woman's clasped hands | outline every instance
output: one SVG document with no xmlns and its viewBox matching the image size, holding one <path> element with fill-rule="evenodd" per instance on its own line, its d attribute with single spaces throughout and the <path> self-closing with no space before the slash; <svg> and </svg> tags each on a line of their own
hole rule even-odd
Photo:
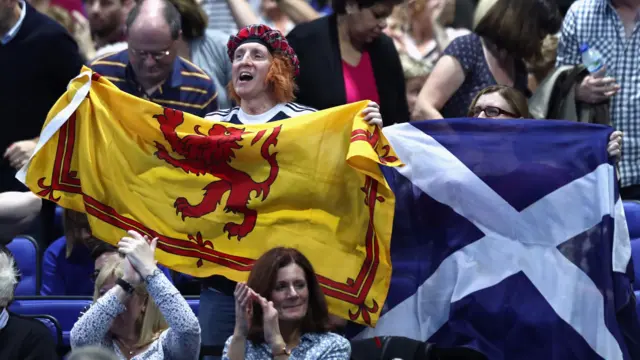
<svg viewBox="0 0 640 360">
<path fill-rule="evenodd" d="M 244 283 L 238 283 L 234 291 L 236 315 L 236 324 L 234 336 L 239 336 L 245 338 L 249 335 L 249 331 L 253 315 L 253 307 L 255 303 L 261 307 L 263 316 L 263 328 L 265 341 L 273 350 L 280 350 L 286 345 L 280 331 L 278 312 L 274 306 L 273 302 L 269 301 L 250 288 Z"/>
<path fill-rule="evenodd" d="M 147 236 L 143 236 L 135 231 L 128 231 L 128 236 L 123 237 L 118 243 L 118 251 L 125 257 L 124 266 L 124 275 L 122 279 L 134 285 L 139 284 L 148 276 L 152 274 L 156 268 L 155 251 L 157 244 L 158 238 L 151 239 Z"/>
</svg>

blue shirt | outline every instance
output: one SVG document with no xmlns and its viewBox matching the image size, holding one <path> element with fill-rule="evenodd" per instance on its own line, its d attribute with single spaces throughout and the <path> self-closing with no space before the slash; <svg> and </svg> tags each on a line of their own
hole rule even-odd
<svg viewBox="0 0 640 360">
<path fill-rule="evenodd" d="M 14 25 L 7 33 L 3 35 L 2 39 L 0 39 L 0 44 L 4 45 L 6 44 L 14 38 L 17 34 L 23 22 L 26 15 L 26 7 L 24 1 L 20 1 L 18 2 L 21 8 L 21 12 L 20 16 L 18 20 Z"/>
<path fill-rule="evenodd" d="M 74 246 L 70 256 L 66 258 L 66 238 L 63 236 L 52 243 L 45 252 L 43 257 L 41 286 L 40 295 L 47 296 L 92 296 L 94 291 L 94 284 L 92 280 L 92 276 L 94 269 L 94 262 L 87 247 L 81 244 Z"/>
<path fill-rule="evenodd" d="M 327 332 L 325 333 L 309 333 L 305 334 L 301 337 L 300 342 L 291 352 L 289 359 L 292 360 L 350 360 L 351 350 L 350 342 L 346 338 L 333 333 Z M 273 358 L 271 349 L 267 343 L 255 344 L 249 340 L 246 340 L 245 351 L 245 360 L 256 360 L 269 359 Z M 232 335 L 226 342 L 224 347 L 222 359 L 229 360 L 228 353 L 229 346 L 233 337 Z"/>
<path fill-rule="evenodd" d="M 215 87 L 210 77 L 205 72 L 195 65 L 179 57 L 175 60 L 172 72 L 162 86 L 152 94 L 148 96 L 137 82 L 128 57 L 128 49 L 104 56 L 93 61 L 90 66 L 93 70 L 112 82 L 121 90 L 135 96 L 149 100 L 162 106 L 168 107 L 202 117 L 208 113 L 218 109 L 217 94 Z"/>
</svg>

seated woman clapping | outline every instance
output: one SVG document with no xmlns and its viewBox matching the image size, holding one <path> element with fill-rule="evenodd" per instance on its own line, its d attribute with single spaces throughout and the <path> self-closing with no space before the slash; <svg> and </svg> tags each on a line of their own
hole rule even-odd
<svg viewBox="0 0 640 360">
<path fill-rule="evenodd" d="M 226 342 L 223 353 L 223 359 L 235 360 L 274 359 L 278 360 L 291 359 L 331 359 L 336 360 L 349 359 L 351 351 L 350 344 L 346 339 L 329 331 L 329 315 L 325 299 L 311 264 L 298 250 L 279 247 L 268 251 L 257 260 L 252 269 L 247 283 L 238 283 L 235 290 L 236 308 L 236 323 L 234 333 Z"/>
<path fill-rule="evenodd" d="M 71 344 L 72 348 L 90 345 L 97 345 L 114 350 L 119 359 L 197 359 L 200 348 L 200 327 L 197 319 L 185 299 L 157 267 L 154 255 L 157 239 L 150 240 L 134 231 L 129 231 L 129 237 L 123 237 L 118 244 L 119 251 L 124 257 L 112 261 L 103 267 L 96 280 L 93 305 L 89 309 L 74 325 L 71 332 Z"/>
</svg>

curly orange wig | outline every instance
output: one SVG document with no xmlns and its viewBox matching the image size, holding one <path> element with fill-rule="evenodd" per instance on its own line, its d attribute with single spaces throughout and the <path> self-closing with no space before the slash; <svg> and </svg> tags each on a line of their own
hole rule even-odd
<svg viewBox="0 0 640 360">
<path fill-rule="evenodd" d="M 294 80 L 294 67 L 291 63 L 288 58 L 283 55 L 278 53 L 274 53 L 272 63 L 266 78 L 266 80 L 268 91 L 272 93 L 278 103 L 284 103 L 293 101 L 295 98 L 294 92 L 296 91 L 297 87 Z M 233 80 L 227 86 L 230 97 L 234 100 L 236 104 L 240 104 L 241 99 L 236 92 L 233 86 Z"/>
</svg>

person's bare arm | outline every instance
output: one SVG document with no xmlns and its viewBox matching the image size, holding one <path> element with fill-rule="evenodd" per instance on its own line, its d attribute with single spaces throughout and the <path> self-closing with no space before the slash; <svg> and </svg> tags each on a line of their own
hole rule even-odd
<svg viewBox="0 0 640 360">
<path fill-rule="evenodd" d="M 279 0 L 278 3 L 279 8 L 296 24 L 312 21 L 322 16 L 322 15 L 318 12 L 310 5 L 306 1 L 302 0 Z"/>
<path fill-rule="evenodd" d="M 259 16 L 256 14 L 247 0 L 227 0 L 230 10 L 238 28 L 243 28 L 250 25 L 259 24 L 260 22 Z"/>
<path fill-rule="evenodd" d="M 419 93 L 412 118 L 417 119 L 442 119 L 443 117 L 439 111 L 464 82 L 465 78 L 465 74 L 463 69 L 458 60 L 451 56 L 445 54 L 436 64 L 433 70 Z"/>
<path fill-rule="evenodd" d="M 42 205 L 42 200 L 34 194 L 30 192 L 2 192 L 0 196 L 0 242 L 9 241 L 26 229 L 38 215 Z"/>
</svg>

